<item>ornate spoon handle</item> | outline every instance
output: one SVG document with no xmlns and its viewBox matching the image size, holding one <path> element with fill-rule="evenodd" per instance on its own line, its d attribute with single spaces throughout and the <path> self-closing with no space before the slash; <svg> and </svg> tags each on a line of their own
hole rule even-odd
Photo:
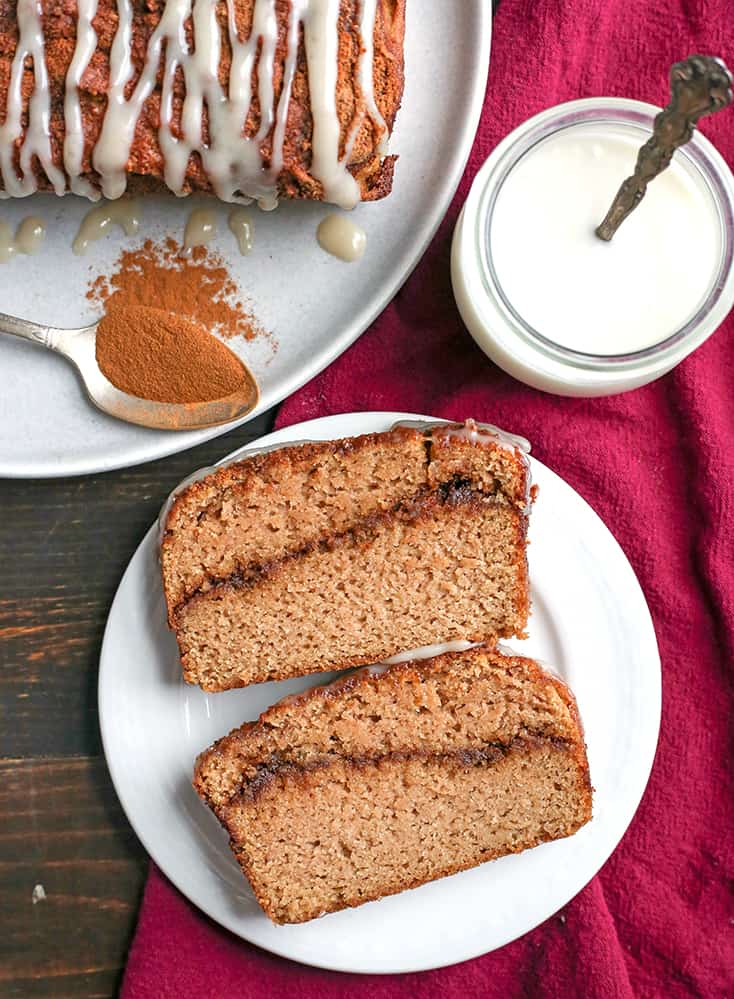
<svg viewBox="0 0 734 999">
<path fill-rule="evenodd" d="M 669 165 L 675 150 L 692 139 L 697 121 L 702 117 L 727 106 L 732 102 L 732 75 L 720 59 L 698 55 L 694 55 L 685 60 L 672 65 L 670 73 L 671 99 L 667 107 L 655 118 L 653 136 L 640 148 L 634 174 L 623 182 L 605 218 L 595 231 L 601 240 L 610 241 L 622 223 L 641 201 L 649 183 Z"/>
<path fill-rule="evenodd" d="M 63 332 L 53 327 L 46 326 L 5 314 L 0 312 L 0 333 L 4 333 L 32 341 L 53 350 L 57 349 L 59 336 Z"/>
</svg>

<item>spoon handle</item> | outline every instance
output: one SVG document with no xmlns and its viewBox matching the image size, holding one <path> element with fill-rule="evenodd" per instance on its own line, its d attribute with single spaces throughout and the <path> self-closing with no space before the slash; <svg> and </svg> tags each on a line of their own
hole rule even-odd
<svg viewBox="0 0 734 999">
<path fill-rule="evenodd" d="M 58 350 L 62 331 L 50 326 L 38 324 L 2 313 L 0 313 L 0 333 L 6 333 L 39 344 L 52 350 Z"/>
<path fill-rule="evenodd" d="M 600 240 L 610 241 L 622 223 L 643 199 L 649 183 L 668 167 L 676 149 L 690 141 L 699 118 L 732 104 L 732 75 L 722 61 L 712 57 L 695 55 L 673 65 L 670 72 L 671 100 L 665 109 L 655 117 L 652 136 L 639 150 L 634 174 L 623 182 L 605 218 L 595 231 Z"/>
</svg>

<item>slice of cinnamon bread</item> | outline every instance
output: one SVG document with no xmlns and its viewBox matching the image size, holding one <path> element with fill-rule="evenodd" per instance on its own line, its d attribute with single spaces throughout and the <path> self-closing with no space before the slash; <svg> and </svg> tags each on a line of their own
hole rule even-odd
<svg viewBox="0 0 734 999">
<path fill-rule="evenodd" d="M 465 425 L 399 426 L 388 432 L 343 440 L 286 447 L 230 465 L 188 486 L 175 498 L 165 519 L 161 548 L 161 562 L 170 623 L 176 633 L 186 680 L 212 691 L 379 661 L 403 650 L 458 639 L 482 641 L 524 633 L 529 603 L 525 549 L 529 503 L 529 467 L 521 441 L 469 422 Z"/>
<path fill-rule="evenodd" d="M 384 668 L 361 670 L 331 684 L 282 701 L 221 740 L 198 758 L 193 786 L 229 833 L 231 846 L 264 911 L 276 923 L 300 922 L 410 888 L 498 857 L 574 833 L 591 818 L 591 788 L 583 736 L 574 698 L 564 683 L 532 661 L 481 647 Z"/>
</svg>

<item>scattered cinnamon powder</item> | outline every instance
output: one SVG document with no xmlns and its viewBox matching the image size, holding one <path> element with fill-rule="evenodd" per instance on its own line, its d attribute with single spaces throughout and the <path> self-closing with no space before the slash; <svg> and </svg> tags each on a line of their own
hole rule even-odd
<svg viewBox="0 0 734 999">
<path fill-rule="evenodd" d="M 182 316 L 225 338 L 241 336 L 248 340 L 267 335 L 240 298 L 238 288 L 219 254 L 202 246 L 196 247 L 188 258 L 180 255 L 181 248 L 174 239 L 168 238 L 160 244 L 148 239 L 138 250 L 122 250 L 114 272 L 109 276 L 100 276 L 91 284 L 86 297 L 108 311 L 119 307 L 146 306 Z"/>
<path fill-rule="evenodd" d="M 108 302 L 108 311 L 99 324 L 96 336 L 96 356 L 101 371 L 119 389 L 137 397 L 153 401 L 175 403 L 203 402 L 223 398 L 249 385 L 255 399 L 257 392 L 254 380 L 244 365 L 232 351 L 205 329 L 169 311 L 126 304 L 119 299 Z"/>
</svg>

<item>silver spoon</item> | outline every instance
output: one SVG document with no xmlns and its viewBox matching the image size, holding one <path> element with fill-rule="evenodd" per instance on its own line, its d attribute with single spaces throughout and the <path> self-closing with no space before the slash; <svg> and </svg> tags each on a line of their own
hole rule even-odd
<svg viewBox="0 0 734 999">
<path fill-rule="evenodd" d="M 259 399 L 259 391 L 255 380 L 244 365 L 245 378 L 242 390 L 216 400 L 182 404 L 149 401 L 122 392 L 111 383 L 100 370 L 96 359 L 95 346 L 97 323 L 78 329 L 60 329 L 35 323 L 0 313 L 0 331 L 41 345 L 66 357 L 77 368 L 89 399 L 98 409 L 120 420 L 153 429 L 176 430 L 194 430 L 223 424 L 242 417 L 254 409 Z"/>
<path fill-rule="evenodd" d="M 734 97 L 732 90 L 732 75 L 722 60 L 712 57 L 696 55 L 672 65 L 670 73 L 671 99 L 667 107 L 655 117 L 652 135 L 639 151 L 634 174 L 623 182 L 606 216 L 595 232 L 600 239 L 609 242 L 620 226 L 643 199 L 649 183 L 668 167 L 676 150 L 692 138 L 699 119 L 731 104 Z"/>
</svg>

